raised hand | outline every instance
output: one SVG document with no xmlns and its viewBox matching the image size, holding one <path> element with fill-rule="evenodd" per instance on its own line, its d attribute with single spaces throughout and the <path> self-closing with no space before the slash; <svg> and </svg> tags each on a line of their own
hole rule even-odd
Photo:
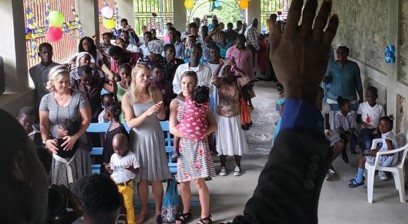
<svg viewBox="0 0 408 224">
<path fill-rule="evenodd" d="M 317 4 L 317 0 L 307 0 L 302 13 L 303 0 L 293 0 L 289 12 L 289 16 L 283 34 L 281 34 L 280 28 L 270 20 L 267 21 L 270 33 L 270 59 L 272 63 L 278 79 L 284 86 L 285 90 L 285 96 L 288 98 L 301 99 L 314 102 L 316 98 L 319 84 L 321 82 L 327 67 L 331 43 L 336 33 L 339 21 L 337 15 L 332 15 L 329 20 L 326 30 L 324 30 L 331 10 L 332 0 L 324 0 L 316 18 L 315 19 Z M 301 26 L 297 25 L 302 15 Z"/>
</svg>

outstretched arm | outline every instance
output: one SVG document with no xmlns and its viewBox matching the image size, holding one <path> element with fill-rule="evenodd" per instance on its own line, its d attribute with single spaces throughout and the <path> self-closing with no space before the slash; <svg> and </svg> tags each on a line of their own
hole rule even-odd
<svg viewBox="0 0 408 224">
<path fill-rule="evenodd" d="M 285 86 L 285 108 L 282 115 L 281 126 L 281 131 L 276 139 L 266 164 L 260 175 L 257 186 L 252 197 L 246 204 L 243 216 L 237 216 L 232 223 L 317 223 L 317 211 L 320 192 L 323 181 L 331 162 L 331 152 L 328 143 L 323 134 L 323 119 L 317 107 L 316 102 L 320 83 L 326 71 L 329 55 L 329 49 L 338 27 L 338 19 L 336 15 L 331 16 L 326 31 L 325 29 L 331 9 L 332 0 L 324 0 L 316 18 L 317 0 L 307 0 L 302 13 L 303 0 L 292 0 L 285 31 L 282 35 L 279 28 L 273 21 L 268 20 L 271 44 L 270 58 L 279 81 Z M 302 15 L 301 26 L 297 25 Z"/>
</svg>

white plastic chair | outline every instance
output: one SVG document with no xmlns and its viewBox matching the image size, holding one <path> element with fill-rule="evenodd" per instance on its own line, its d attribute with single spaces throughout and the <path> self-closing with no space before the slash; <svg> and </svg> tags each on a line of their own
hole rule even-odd
<svg viewBox="0 0 408 224">
<path fill-rule="evenodd" d="M 381 171 L 391 172 L 393 174 L 393 178 L 395 183 L 395 187 L 399 192 L 401 204 L 406 202 L 405 190 L 405 186 L 404 167 L 406 156 L 408 151 L 407 136 L 401 133 L 396 136 L 398 142 L 400 147 L 396 149 L 382 152 L 377 152 L 374 164 L 366 162 L 365 164 L 367 183 L 367 192 L 368 202 L 372 204 L 375 172 L 376 170 Z M 379 165 L 380 160 L 381 156 L 386 155 L 393 154 L 395 153 L 400 153 L 400 157 L 398 162 L 396 165 L 389 167 L 383 167 Z M 372 147 L 376 147 L 380 143 L 382 142 L 382 139 L 374 139 L 372 142 Z"/>
</svg>

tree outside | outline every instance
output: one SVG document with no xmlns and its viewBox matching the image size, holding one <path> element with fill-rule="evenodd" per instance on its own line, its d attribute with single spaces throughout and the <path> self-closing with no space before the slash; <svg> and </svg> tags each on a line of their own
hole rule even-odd
<svg viewBox="0 0 408 224">
<path fill-rule="evenodd" d="M 234 0 L 221 0 L 213 2 L 206 0 L 196 0 L 193 10 L 187 12 L 187 18 L 189 22 L 193 21 L 193 18 L 197 17 L 202 20 L 205 16 L 210 24 L 214 15 L 216 15 L 217 19 L 225 24 L 225 25 L 231 21 L 234 25 L 237 20 L 245 21 L 244 11 L 240 9 L 236 1 Z"/>
</svg>

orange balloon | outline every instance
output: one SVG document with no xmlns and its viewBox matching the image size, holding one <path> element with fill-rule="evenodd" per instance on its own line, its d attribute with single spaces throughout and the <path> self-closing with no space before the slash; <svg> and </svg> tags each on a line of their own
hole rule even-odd
<svg viewBox="0 0 408 224">
<path fill-rule="evenodd" d="M 240 9 L 244 10 L 244 9 L 248 8 L 248 0 L 240 0 L 240 1 L 239 5 Z"/>
</svg>

